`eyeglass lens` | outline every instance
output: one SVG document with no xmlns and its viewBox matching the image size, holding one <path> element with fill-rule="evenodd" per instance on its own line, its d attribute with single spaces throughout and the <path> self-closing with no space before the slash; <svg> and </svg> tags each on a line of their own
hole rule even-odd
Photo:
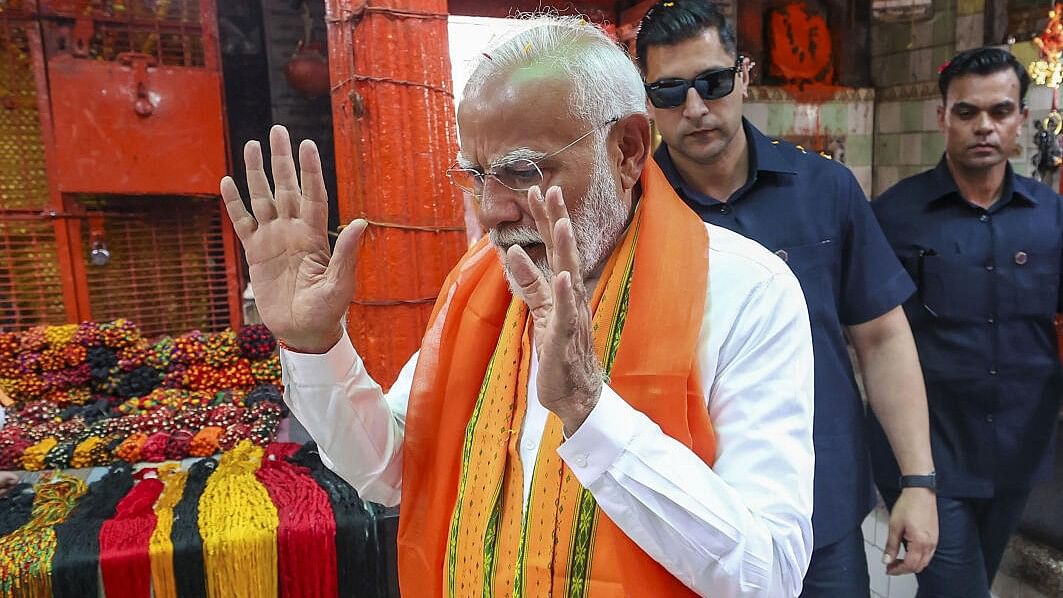
<svg viewBox="0 0 1063 598">
<path fill-rule="evenodd" d="M 447 174 L 456 185 L 464 190 L 479 196 L 483 194 L 487 177 L 493 179 L 509 190 L 517 192 L 524 192 L 543 182 L 543 175 L 540 169 L 533 161 L 525 159 L 518 159 L 498 167 L 486 174 L 474 169 L 456 167 L 448 170 Z"/>
<path fill-rule="evenodd" d="M 664 81 L 648 86 L 647 90 L 649 98 L 655 107 L 662 108 L 673 108 L 682 105 L 686 98 L 688 91 L 692 86 L 703 100 L 715 100 L 726 96 L 733 91 L 737 68 L 726 68 L 703 73 L 691 80 L 682 80 Z"/>
</svg>

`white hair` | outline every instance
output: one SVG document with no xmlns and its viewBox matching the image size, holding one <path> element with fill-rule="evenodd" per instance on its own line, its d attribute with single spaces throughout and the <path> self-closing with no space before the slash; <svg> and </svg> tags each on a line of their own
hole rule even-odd
<svg viewBox="0 0 1063 598">
<path fill-rule="evenodd" d="M 549 66 L 557 69 L 570 79 L 572 90 L 569 103 L 572 115 L 592 126 L 598 126 L 613 118 L 622 118 L 632 114 L 646 114 L 646 96 L 640 73 L 628 54 L 599 27 L 580 17 L 537 14 L 526 17 L 533 25 L 488 49 L 479 59 L 463 90 L 463 97 L 475 96 L 491 80 L 522 69 Z"/>
</svg>

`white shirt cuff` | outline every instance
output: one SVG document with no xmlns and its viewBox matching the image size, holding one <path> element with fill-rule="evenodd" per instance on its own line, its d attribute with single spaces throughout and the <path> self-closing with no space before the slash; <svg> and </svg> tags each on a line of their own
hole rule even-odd
<svg viewBox="0 0 1063 598">
<path fill-rule="evenodd" d="M 356 365 L 360 365 L 361 359 L 355 350 L 345 328 L 340 340 L 325 354 L 311 354 L 295 352 L 280 348 L 280 354 L 286 366 L 285 370 L 290 376 L 290 380 L 285 380 L 286 384 L 294 384 L 300 386 L 320 386 L 339 385 L 345 383 Z"/>
<path fill-rule="evenodd" d="M 607 385 L 603 385 L 601 397 L 586 419 L 576 432 L 558 447 L 557 452 L 585 488 L 589 488 L 596 481 L 619 459 L 640 430 L 649 420 L 626 402 Z"/>
</svg>

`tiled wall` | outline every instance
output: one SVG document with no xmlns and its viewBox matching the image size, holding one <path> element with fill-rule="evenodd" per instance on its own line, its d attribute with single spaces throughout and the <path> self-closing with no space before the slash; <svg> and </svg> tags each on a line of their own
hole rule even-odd
<svg viewBox="0 0 1063 598">
<path fill-rule="evenodd" d="M 941 157 L 944 145 L 936 123 L 936 112 L 940 99 L 936 84 L 939 67 L 958 51 L 981 45 L 983 40 L 984 0 L 934 0 L 934 12 L 931 18 L 914 22 L 874 23 L 871 30 L 872 73 L 876 91 L 876 108 L 872 195 L 878 195 L 901 179 L 934 166 Z"/>
<path fill-rule="evenodd" d="M 838 95 L 834 100 L 819 104 L 796 104 L 779 90 L 753 89 L 750 100 L 745 103 L 744 114 L 756 126 L 767 135 L 773 137 L 816 137 L 840 140 L 844 148 L 844 163 L 851 168 L 866 193 L 870 193 L 872 181 L 872 149 L 874 118 L 874 95 L 872 90 L 849 90 Z"/>
</svg>

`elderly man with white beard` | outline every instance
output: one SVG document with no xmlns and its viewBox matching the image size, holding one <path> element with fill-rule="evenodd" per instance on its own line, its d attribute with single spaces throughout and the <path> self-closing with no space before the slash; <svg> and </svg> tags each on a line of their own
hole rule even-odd
<svg viewBox="0 0 1063 598">
<path fill-rule="evenodd" d="M 221 182 L 226 206 L 245 249 L 259 312 L 282 344 L 285 400 L 319 445 L 323 461 L 371 501 L 400 506 L 399 581 L 405 596 L 571 595 L 576 596 L 796 596 L 812 548 L 812 348 L 808 315 L 799 285 L 784 263 L 757 244 L 725 229 L 704 224 L 680 200 L 652 160 L 645 94 L 638 71 L 624 52 L 599 29 L 577 19 L 551 18 L 486 52 L 466 87 L 458 116 L 461 149 L 450 179 L 476 197 L 477 218 L 489 236 L 471 248 L 445 280 L 420 348 L 386 395 L 368 375 L 342 324 L 354 287 L 357 245 L 366 223 L 359 219 L 342 231 L 331 253 L 327 239 L 325 196 L 316 146 L 307 140 L 299 146 L 301 173 L 297 175 L 286 130 L 276 126 L 269 135 L 275 190 L 269 188 L 258 143 L 248 142 L 244 156 L 254 216 L 248 213 L 231 178 Z"/>
</svg>

